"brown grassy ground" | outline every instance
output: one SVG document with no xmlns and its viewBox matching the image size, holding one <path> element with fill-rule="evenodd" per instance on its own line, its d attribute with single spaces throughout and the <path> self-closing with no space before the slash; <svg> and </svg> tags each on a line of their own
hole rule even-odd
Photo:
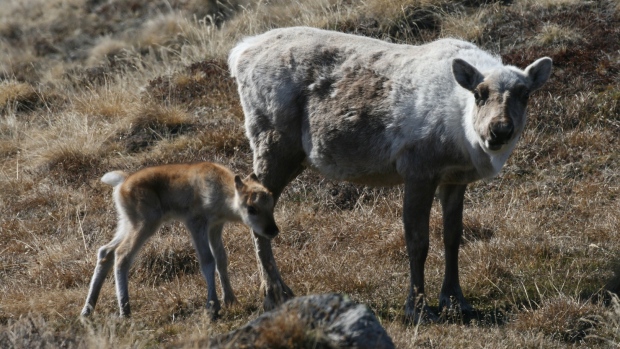
<svg viewBox="0 0 620 349">
<path fill-rule="evenodd" d="M 223 311 L 221 320 L 211 323 L 203 308 L 206 292 L 187 233 L 179 224 L 170 224 L 147 244 L 136 261 L 130 280 L 134 317 L 130 320 L 118 320 L 112 279 L 106 283 L 92 321 L 78 318 L 94 265 L 96 249 L 112 237 L 115 221 L 110 189 L 98 181 L 105 172 L 116 169 L 133 170 L 152 164 L 205 160 L 220 162 L 245 175 L 251 171 L 251 152 L 243 132 L 243 119 L 234 84 L 227 76 L 226 53 L 240 37 L 280 26 L 309 25 L 413 44 L 448 36 L 465 38 L 501 55 L 505 62 L 523 67 L 541 55 L 552 56 L 555 66 L 551 81 L 532 98 L 527 131 L 499 177 L 472 185 L 466 197 L 464 241 L 461 252 L 461 275 L 465 295 L 479 311 L 479 320 L 467 324 L 457 320 L 417 327 L 403 324 L 403 309 L 408 283 L 407 260 L 401 222 L 402 188 L 369 188 L 330 182 L 311 172 L 303 173 L 285 192 L 276 214 L 283 233 L 274 241 L 275 254 L 285 280 L 298 295 L 338 291 L 372 307 L 399 348 L 508 348 L 617 347 L 620 343 L 620 304 L 604 290 L 620 291 L 620 154 L 620 3 L 616 0 L 513 0 L 373 0 L 362 2 L 340 0 L 248 2 L 111 0 L 7 0 L 0 7 L 0 249 L 0 347 L 117 347 L 200 346 L 208 336 L 230 331 L 261 313 L 258 272 L 249 230 L 239 225 L 227 226 L 224 237 L 230 258 L 230 274 L 240 303 Z M 427 280 L 432 302 L 436 302 L 443 273 L 440 211 L 435 207 L 431 221 L 431 247 L 427 264 Z"/>
</svg>

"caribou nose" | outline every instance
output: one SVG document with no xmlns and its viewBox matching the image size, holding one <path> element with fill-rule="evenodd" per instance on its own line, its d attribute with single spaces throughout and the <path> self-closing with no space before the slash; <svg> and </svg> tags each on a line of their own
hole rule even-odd
<svg viewBox="0 0 620 349">
<path fill-rule="evenodd" d="M 490 144 L 495 145 L 501 145 L 505 144 L 512 138 L 514 131 L 514 127 L 512 121 L 500 121 L 490 124 L 490 133 L 491 135 Z"/>
</svg>

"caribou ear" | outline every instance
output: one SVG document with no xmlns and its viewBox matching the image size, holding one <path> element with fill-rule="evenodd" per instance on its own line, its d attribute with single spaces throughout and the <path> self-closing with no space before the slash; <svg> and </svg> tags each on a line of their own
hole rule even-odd
<svg viewBox="0 0 620 349">
<path fill-rule="evenodd" d="M 544 57 L 537 60 L 525 69 L 525 73 L 527 77 L 531 82 L 530 91 L 532 92 L 538 89 L 543 86 L 550 76 L 552 68 L 552 59 L 548 57 Z"/>
<path fill-rule="evenodd" d="M 235 187 L 237 191 L 241 191 L 245 186 L 245 185 L 242 180 L 240 176 L 239 175 L 235 175 L 234 182 L 235 180 Z"/>
<path fill-rule="evenodd" d="M 473 92 L 478 85 L 480 83 L 484 80 L 484 76 L 474 67 L 462 59 L 457 58 L 452 61 L 452 68 L 453 74 L 457 82 L 464 88 L 468 90 Z"/>
</svg>

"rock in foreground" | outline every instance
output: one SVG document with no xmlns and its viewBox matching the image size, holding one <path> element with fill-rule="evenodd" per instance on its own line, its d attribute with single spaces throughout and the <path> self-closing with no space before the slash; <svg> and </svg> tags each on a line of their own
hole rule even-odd
<svg viewBox="0 0 620 349">
<path fill-rule="evenodd" d="M 243 327 L 229 333 L 213 338 L 210 342 L 210 348 L 362 348 L 394 348 L 394 344 L 373 313 L 367 306 L 352 302 L 348 297 L 337 294 L 325 294 L 300 297 L 291 300 L 274 310 L 263 314 Z"/>
</svg>

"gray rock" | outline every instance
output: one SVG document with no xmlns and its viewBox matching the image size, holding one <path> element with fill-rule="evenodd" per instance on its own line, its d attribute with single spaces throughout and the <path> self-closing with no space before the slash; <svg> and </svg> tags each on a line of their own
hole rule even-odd
<svg viewBox="0 0 620 349">
<path fill-rule="evenodd" d="M 348 297 L 337 294 L 326 294 L 301 297 L 292 299 L 272 311 L 263 314 L 239 329 L 212 339 L 209 348 L 325 348 L 371 348 L 375 349 L 394 348 L 394 344 L 371 310 L 367 306 L 352 302 Z"/>
</svg>

